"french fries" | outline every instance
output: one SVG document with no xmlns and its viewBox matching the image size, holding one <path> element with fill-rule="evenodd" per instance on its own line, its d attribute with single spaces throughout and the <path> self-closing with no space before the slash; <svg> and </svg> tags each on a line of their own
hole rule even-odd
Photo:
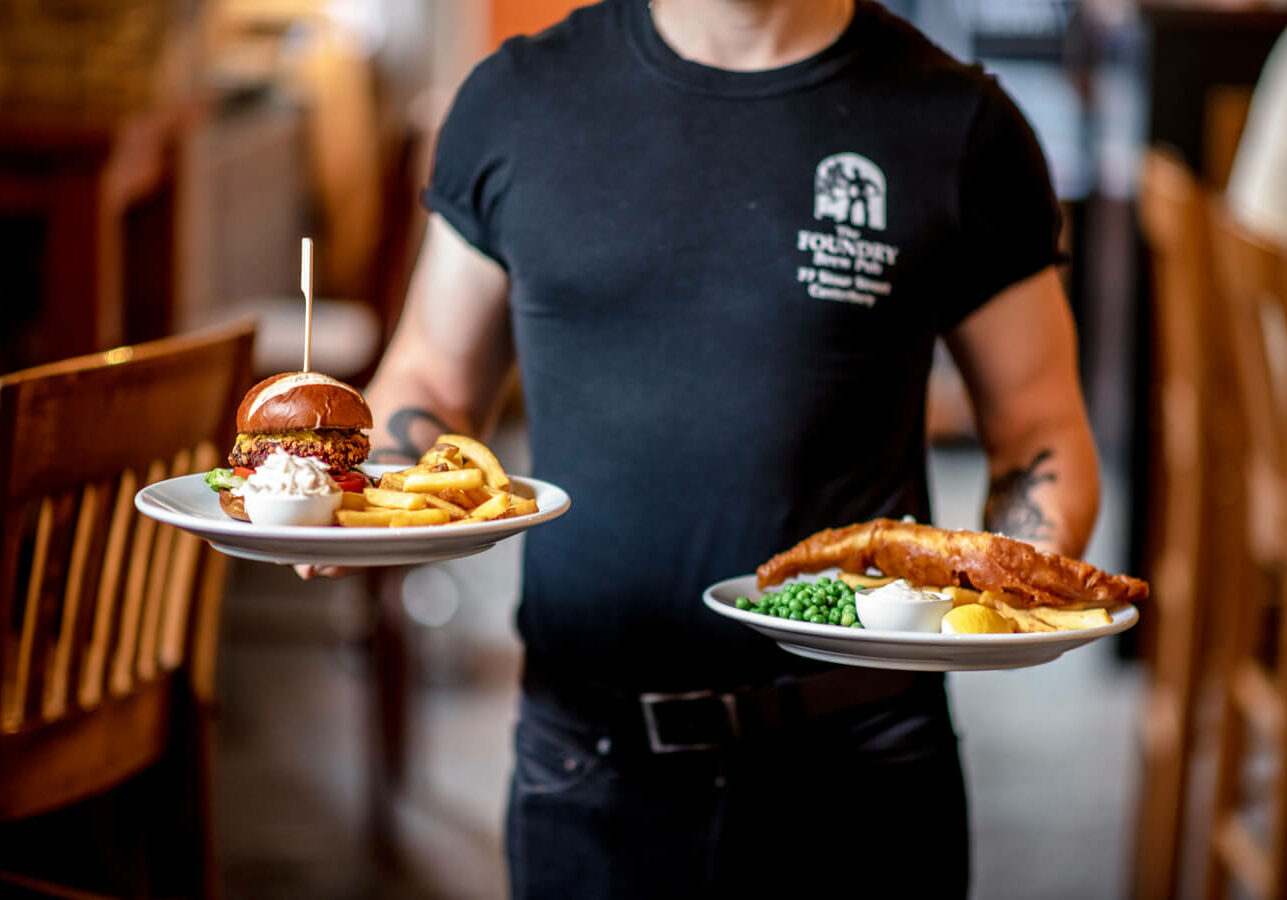
<svg viewBox="0 0 1287 900">
<path fill-rule="evenodd" d="M 510 503 L 510 497 L 508 493 L 500 492 L 475 507 L 469 515 L 470 520 L 483 521 L 500 517 L 508 510 Z"/>
<path fill-rule="evenodd" d="M 364 499 L 369 506 L 407 510 L 424 510 L 428 505 L 425 496 L 421 494 L 387 489 L 367 487 L 363 493 Z"/>
<path fill-rule="evenodd" d="M 510 480 L 492 451 L 479 441 L 463 435 L 451 434 L 443 434 L 438 437 L 435 446 L 446 444 L 458 447 L 462 456 L 484 473 L 486 485 L 497 490 L 510 491 Z"/>
<path fill-rule="evenodd" d="M 467 491 L 472 488 L 482 487 L 483 481 L 483 472 L 477 469 L 459 469 L 439 472 L 410 473 L 405 478 L 402 490 L 413 492 L 437 492 L 448 489 Z"/>
<path fill-rule="evenodd" d="M 459 522 L 479 522 L 532 514 L 538 511 L 536 500 L 513 494 L 511 480 L 491 450 L 477 440 L 462 435 L 442 434 L 414 466 L 381 475 L 378 487 L 368 487 L 360 494 L 349 492 L 344 494 L 336 518 L 339 525 L 347 527 L 386 527 L 441 526 Z"/>
<path fill-rule="evenodd" d="M 341 491 L 341 504 L 340 508 L 344 510 L 355 510 L 359 511 L 367 509 L 367 502 L 363 494 L 347 491 Z"/>
<path fill-rule="evenodd" d="M 978 600 L 982 605 L 991 607 L 1015 625 L 1017 631 L 1023 633 L 1040 633 L 1096 627 L 1111 624 L 1111 617 L 1105 608 L 1095 608 L 1079 610 L 1058 608 L 1050 606 L 1020 607 L 1012 605 L 1007 601 L 1005 593 L 996 591 L 982 591 Z"/>
<path fill-rule="evenodd" d="M 444 510 L 435 508 L 431 509 L 422 509 L 400 512 L 395 512 L 389 525 L 395 527 L 443 524 L 450 521 L 450 514 Z"/>
<path fill-rule="evenodd" d="M 346 527 L 361 526 L 389 526 L 398 511 L 390 509 L 372 508 L 361 510 L 346 509 L 342 508 L 336 511 L 336 517 L 339 524 Z"/>
</svg>

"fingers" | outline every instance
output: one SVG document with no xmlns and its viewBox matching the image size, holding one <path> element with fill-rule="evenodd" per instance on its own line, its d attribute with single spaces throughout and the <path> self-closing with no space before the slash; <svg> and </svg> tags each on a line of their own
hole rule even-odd
<svg viewBox="0 0 1287 900">
<path fill-rule="evenodd" d="M 361 570 L 355 567 L 300 565 L 292 566 L 301 580 L 310 580 L 316 577 L 335 578 L 347 577 Z"/>
</svg>

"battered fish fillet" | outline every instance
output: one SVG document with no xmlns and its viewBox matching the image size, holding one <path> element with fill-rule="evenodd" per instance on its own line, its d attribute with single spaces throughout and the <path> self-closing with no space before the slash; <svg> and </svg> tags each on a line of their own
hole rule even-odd
<svg viewBox="0 0 1287 900">
<path fill-rule="evenodd" d="M 1082 561 L 1039 550 L 1021 541 L 982 532 L 944 530 L 927 525 L 881 519 L 817 533 L 759 566 L 757 572 L 759 587 L 773 586 L 796 574 L 819 571 L 836 566 L 847 572 L 861 573 L 874 566 L 886 575 L 901 577 L 917 586 L 957 586 L 1010 593 L 1015 607 L 1050 606 L 1072 609 L 1103 607 L 1110 610 L 1148 598 L 1149 586 L 1145 581 L 1123 575 L 1112 575 Z"/>
</svg>

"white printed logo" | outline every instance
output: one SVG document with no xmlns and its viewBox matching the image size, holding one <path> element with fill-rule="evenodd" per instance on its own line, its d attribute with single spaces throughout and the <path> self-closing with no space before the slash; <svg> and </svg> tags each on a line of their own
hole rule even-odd
<svg viewBox="0 0 1287 900">
<path fill-rule="evenodd" d="M 824 159 L 816 168 L 814 215 L 816 219 L 831 218 L 841 223 L 884 231 L 886 187 L 885 177 L 881 169 L 865 157 L 852 152 L 835 154 Z"/>
<path fill-rule="evenodd" d="M 892 290 L 891 271 L 897 264 L 900 248 L 888 243 L 872 239 L 865 232 L 886 230 L 887 184 L 882 169 L 865 157 L 853 152 L 832 154 L 822 160 L 815 169 L 813 215 L 816 220 L 835 220 L 831 230 L 800 229 L 797 233 L 797 251 L 808 254 L 808 264 L 797 267 L 797 280 L 806 285 L 811 297 L 874 307 L 878 298 L 889 296 Z"/>
</svg>

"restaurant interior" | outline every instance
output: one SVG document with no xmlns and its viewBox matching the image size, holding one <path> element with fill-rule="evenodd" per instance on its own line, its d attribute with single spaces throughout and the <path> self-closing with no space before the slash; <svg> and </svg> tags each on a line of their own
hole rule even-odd
<svg viewBox="0 0 1287 900">
<path fill-rule="evenodd" d="M 240 395 L 258 377 L 299 369 L 305 350 L 300 238 L 314 240 L 308 290 L 310 367 L 360 387 L 368 383 L 397 323 L 428 218 L 421 202 L 437 130 L 463 77 L 508 36 L 538 32 L 579 4 L 571 0 L 7 0 L 0 4 L 0 797 L 0 897 L 501 898 L 508 892 L 502 840 L 522 650 L 514 628 L 523 536 L 467 558 L 302 581 L 290 567 L 218 554 L 193 536 L 144 518 L 110 492 L 218 465 Z M 1151 582 L 1137 626 L 1031 667 L 947 674 L 971 802 L 972 896 L 982 900 L 1287 897 L 1287 546 L 1280 520 L 1287 496 L 1287 247 L 1238 219 L 1225 199 L 1230 174 L 1248 145 L 1253 112 L 1287 121 L 1287 84 L 1270 91 L 1266 63 L 1287 23 L 1287 3 L 1246 0 L 887 0 L 942 47 L 995 73 L 1035 128 L 1064 214 L 1062 275 L 1079 333 L 1079 368 L 1102 467 L 1100 514 L 1085 560 Z M 926 404 L 934 524 L 977 529 L 988 478 L 961 377 L 938 346 Z M 520 384 L 487 441 L 509 473 L 530 473 Z M 83 493 L 81 540 L 68 499 Z"/>
</svg>

